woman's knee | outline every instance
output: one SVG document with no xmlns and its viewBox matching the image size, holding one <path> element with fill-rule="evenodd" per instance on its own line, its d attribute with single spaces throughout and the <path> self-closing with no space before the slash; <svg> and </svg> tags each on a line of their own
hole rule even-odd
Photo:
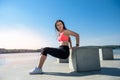
<svg viewBox="0 0 120 80">
<path fill-rule="evenodd" d="M 44 47 L 44 50 L 47 50 L 51 47 Z"/>
<path fill-rule="evenodd" d="M 44 49 L 43 47 L 41 54 L 43 54 L 43 55 L 47 56 L 47 52 L 49 49 L 49 47 L 45 47 Z"/>
</svg>

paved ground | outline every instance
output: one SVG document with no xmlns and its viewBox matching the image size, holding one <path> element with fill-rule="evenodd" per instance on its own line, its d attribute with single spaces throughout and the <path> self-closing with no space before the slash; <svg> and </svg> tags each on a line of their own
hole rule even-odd
<svg viewBox="0 0 120 80">
<path fill-rule="evenodd" d="M 115 56 L 116 60 L 109 60 L 101 61 L 101 71 L 85 72 L 78 73 L 76 72 L 70 72 L 69 68 L 67 63 L 58 64 L 56 61 L 56 59 L 49 56 L 48 57 L 45 64 L 43 69 L 44 73 L 45 74 L 39 75 L 41 74 L 35 75 L 29 75 L 29 71 L 35 67 L 36 66 L 37 66 L 39 59 L 39 54 L 37 53 L 32 53 L 30 54 L 17 54 L 9 55 L 11 54 L 5 55 L 0 55 L 0 80 L 66 80 L 64 79 L 69 80 L 120 80 L 120 56 Z"/>
</svg>

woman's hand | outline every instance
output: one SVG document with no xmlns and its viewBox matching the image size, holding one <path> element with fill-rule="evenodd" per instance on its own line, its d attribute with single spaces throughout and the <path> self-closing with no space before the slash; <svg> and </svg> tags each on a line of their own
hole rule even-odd
<svg viewBox="0 0 120 80">
<path fill-rule="evenodd" d="M 73 49 L 71 50 L 76 50 L 80 47 L 76 46 L 71 48 Z"/>
</svg>

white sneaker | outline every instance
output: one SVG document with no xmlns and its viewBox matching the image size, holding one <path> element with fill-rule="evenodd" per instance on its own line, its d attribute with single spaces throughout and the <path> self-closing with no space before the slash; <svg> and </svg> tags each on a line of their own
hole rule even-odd
<svg viewBox="0 0 120 80">
<path fill-rule="evenodd" d="M 30 74 L 42 74 L 42 72 L 43 74 L 42 69 L 36 67 L 35 69 L 30 72 Z"/>
</svg>

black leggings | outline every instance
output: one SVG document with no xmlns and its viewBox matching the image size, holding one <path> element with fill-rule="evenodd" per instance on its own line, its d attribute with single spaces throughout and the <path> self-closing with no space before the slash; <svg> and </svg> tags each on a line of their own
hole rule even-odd
<svg viewBox="0 0 120 80">
<path fill-rule="evenodd" d="M 67 59 L 69 56 L 69 47 L 67 46 L 59 46 L 61 47 L 57 48 L 46 47 L 42 49 L 41 54 L 45 55 L 46 57 L 48 53 L 49 54 L 55 57 L 62 59 Z"/>
</svg>

